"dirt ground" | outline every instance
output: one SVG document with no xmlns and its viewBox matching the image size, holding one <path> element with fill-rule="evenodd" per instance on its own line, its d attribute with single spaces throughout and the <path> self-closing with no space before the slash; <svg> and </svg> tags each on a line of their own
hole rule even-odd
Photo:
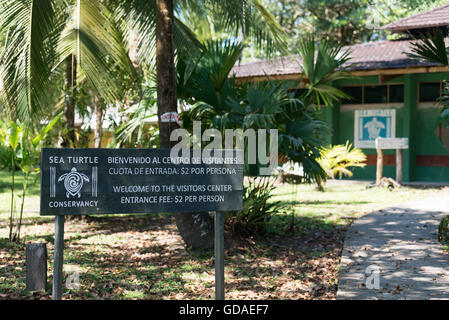
<svg viewBox="0 0 449 320">
<path fill-rule="evenodd" d="M 70 220 L 66 222 L 64 261 L 65 278 L 63 299 L 214 299 L 214 263 L 213 252 L 187 249 L 178 233 L 174 219 L 170 216 L 115 216 L 111 217 L 91 217 L 81 220 Z M 275 235 L 258 239 L 234 239 L 229 243 L 225 253 L 226 299 L 334 299 L 336 295 L 340 257 L 346 228 L 295 230 L 295 235 Z M 50 299 L 53 261 L 53 242 L 54 224 L 52 219 L 27 219 L 24 223 L 25 242 L 47 242 L 48 256 L 48 289 L 46 293 L 26 293 L 25 288 L 25 244 L 13 244 L 5 240 L 0 240 L 0 299 Z M 0 228 L 7 228 L 7 221 L 0 221 Z M 79 283 L 69 284 L 79 276 Z"/>
</svg>

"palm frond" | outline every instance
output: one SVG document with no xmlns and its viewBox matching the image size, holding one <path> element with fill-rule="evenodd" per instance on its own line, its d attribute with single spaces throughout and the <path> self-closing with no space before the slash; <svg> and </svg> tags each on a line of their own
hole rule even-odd
<svg viewBox="0 0 449 320">
<path fill-rule="evenodd" d="M 221 22 L 224 28 L 229 30 L 233 30 L 235 36 L 253 40 L 257 47 L 265 49 L 268 54 L 277 52 L 286 53 L 287 49 L 286 34 L 276 19 L 264 6 L 260 0 L 230 0 L 222 1 L 206 0 L 202 1 L 211 8 L 210 13 L 214 15 L 214 20 Z"/>
<path fill-rule="evenodd" d="M 0 1 L 0 29 L 6 32 L 5 44 L 1 56 L 0 76 L 2 84 L 2 89 L 9 109 L 19 120 L 30 121 L 36 113 L 42 111 L 46 106 L 48 88 L 51 69 L 47 62 L 53 58 L 54 46 L 57 40 L 57 32 L 60 20 L 58 19 L 57 4 L 55 0 L 42 0 L 38 1 L 28 0 L 15 1 L 11 0 Z"/>
<path fill-rule="evenodd" d="M 139 61 L 143 62 L 148 65 L 155 65 L 156 41 L 156 1 L 138 0 L 116 0 L 114 15 L 123 21 L 128 31 L 133 30 L 137 38 L 138 54 Z M 197 53 L 201 47 L 201 43 L 194 32 L 180 18 L 175 16 L 173 23 L 173 40 L 176 52 L 180 51 L 192 54 Z M 175 2 L 175 9 L 180 8 Z"/>
<path fill-rule="evenodd" d="M 432 33 L 427 34 L 425 38 L 418 42 L 413 43 L 411 51 L 412 52 L 409 56 L 416 59 L 424 60 L 440 64 L 447 66 L 449 65 L 448 58 L 449 51 L 446 47 L 444 39 L 444 33 L 438 29 Z"/>
<path fill-rule="evenodd" d="M 366 156 L 361 149 L 357 148 L 352 148 L 352 144 L 347 141 L 345 145 L 341 145 L 329 146 L 329 148 L 322 148 L 321 155 L 318 161 L 325 171 L 330 178 L 334 178 L 337 176 L 341 177 L 344 175 L 348 176 L 352 176 L 352 171 L 348 168 L 355 167 L 362 167 L 362 168 L 366 166 Z"/>
<path fill-rule="evenodd" d="M 210 41 L 205 42 L 205 47 L 203 57 L 201 60 L 201 66 L 204 70 L 208 70 L 208 75 L 212 82 L 215 89 L 220 90 L 228 77 L 232 69 L 239 58 L 243 50 L 243 45 L 234 41 L 229 40 L 215 41 Z"/>
<path fill-rule="evenodd" d="M 120 90 L 121 83 L 117 83 L 114 71 L 117 69 L 126 74 L 133 79 L 136 75 L 134 68 L 124 47 L 122 38 L 115 25 L 111 12 L 100 2 L 93 0 L 77 0 L 71 11 L 70 20 L 66 27 L 62 33 L 58 49 L 60 60 L 62 62 L 71 54 L 75 55 L 77 59 L 79 67 L 93 86 L 106 101 L 112 102 L 118 99 Z"/>
<path fill-rule="evenodd" d="M 202 101 L 207 104 L 215 107 L 218 111 L 223 110 L 228 102 L 228 97 L 233 95 L 235 88 L 233 80 L 229 76 L 232 68 L 238 59 L 243 49 L 243 45 L 234 41 L 228 40 L 213 41 L 211 40 L 206 42 L 199 56 L 188 56 L 180 57 L 178 64 L 178 78 L 177 89 L 184 96 L 190 95 L 196 101 Z"/>
<path fill-rule="evenodd" d="M 152 87 L 144 87 L 142 91 L 143 95 L 142 100 L 138 103 L 130 107 L 123 111 L 124 114 L 129 120 L 123 123 L 116 131 L 117 139 L 122 142 L 132 143 L 133 140 L 138 143 L 140 142 L 145 130 L 148 130 L 147 125 L 151 118 L 157 117 L 157 105 L 156 88 Z"/>
<path fill-rule="evenodd" d="M 335 81 L 351 78 L 351 75 L 342 66 L 350 60 L 349 51 L 342 52 L 342 46 L 333 46 L 329 41 L 321 41 L 317 44 L 313 35 L 309 35 L 304 41 L 299 44 L 298 52 L 300 58 L 299 62 L 302 68 L 304 76 L 308 82 L 306 86 L 307 90 L 304 97 L 311 104 L 330 106 L 334 100 L 342 98 L 348 99 L 350 97 L 341 90 L 335 87 Z"/>
<path fill-rule="evenodd" d="M 274 17 L 265 9 L 260 0 L 228 0 L 224 1 L 206 0 L 201 1 L 191 0 L 178 0 L 174 2 L 175 18 L 173 26 L 173 34 L 175 50 L 192 53 L 198 52 L 198 48 L 202 47 L 202 43 L 208 37 L 196 36 L 192 29 L 193 25 L 190 20 L 204 19 L 204 24 L 213 24 L 226 30 L 232 38 L 243 40 L 242 37 L 253 40 L 258 47 L 266 49 L 267 53 L 286 52 L 287 48 L 285 33 Z M 156 45 L 156 1 L 140 0 L 118 0 L 117 10 L 115 13 L 127 22 L 129 29 L 137 30 L 138 38 L 139 56 L 141 60 L 148 64 L 154 64 L 154 57 Z M 212 33 L 209 28 L 208 33 Z"/>
</svg>

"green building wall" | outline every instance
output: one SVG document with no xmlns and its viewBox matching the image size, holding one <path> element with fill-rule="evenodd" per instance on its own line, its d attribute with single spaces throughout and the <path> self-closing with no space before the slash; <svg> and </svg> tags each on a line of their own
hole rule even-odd
<svg viewBox="0 0 449 320">
<path fill-rule="evenodd" d="M 385 109 L 396 108 L 396 137 L 409 137 L 409 149 L 404 150 L 403 157 L 403 182 L 416 181 L 449 182 L 449 166 L 418 166 L 416 161 L 418 156 L 449 156 L 449 152 L 436 134 L 437 121 L 441 108 L 437 105 L 422 107 L 418 102 L 418 83 L 423 82 L 441 81 L 449 78 L 449 73 L 429 73 L 427 74 L 409 74 L 398 77 L 385 84 L 404 84 L 404 103 L 378 104 L 369 104 L 353 106 L 343 106 L 338 103 L 331 107 L 322 108 L 320 118 L 330 124 L 332 135 L 327 138 L 327 144 L 344 144 L 347 140 L 354 144 L 354 123 L 355 109 Z M 357 168 L 353 170 L 354 175 L 349 179 L 375 180 L 376 172 L 376 165 L 369 165 L 364 168 Z M 379 85 L 379 76 L 368 76 L 338 83 L 339 86 L 368 84 Z M 395 165 L 384 165 L 384 176 L 395 179 Z M 364 153 L 368 155 L 376 155 L 376 149 L 363 148 Z M 384 155 L 395 155 L 395 150 L 384 150 Z"/>
</svg>

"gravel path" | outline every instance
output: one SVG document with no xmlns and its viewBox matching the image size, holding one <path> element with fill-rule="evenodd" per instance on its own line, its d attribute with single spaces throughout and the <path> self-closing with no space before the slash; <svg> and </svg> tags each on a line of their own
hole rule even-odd
<svg viewBox="0 0 449 320">
<path fill-rule="evenodd" d="M 438 228 L 441 218 L 449 212 L 449 195 L 446 196 L 413 202 L 385 209 L 368 214 L 354 222 L 348 231 L 345 241 L 341 265 L 337 299 L 380 299 L 384 300 L 407 299 L 421 300 L 430 299 L 449 299 L 449 254 L 445 252 L 438 240 Z"/>
</svg>

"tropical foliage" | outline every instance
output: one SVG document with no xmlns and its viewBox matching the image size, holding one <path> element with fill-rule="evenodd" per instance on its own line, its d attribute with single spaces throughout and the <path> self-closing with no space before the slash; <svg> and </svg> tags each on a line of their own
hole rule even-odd
<svg viewBox="0 0 449 320">
<path fill-rule="evenodd" d="M 122 116 L 129 120 L 122 123 L 116 131 L 117 140 L 121 146 L 147 148 L 153 148 L 158 146 L 158 128 L 154 126 L 154 120 L 157 119 L 157 112 L 156 108 L 157 100 L 155 87 L 150 85 L 145 85 L 142 91 L 142 100 L 126 109 L 122 112 Z"/>
<path fill-rule="evenodd" d="M 244 188 L 243 203 L 243 208 L 241 211 L 228 215 L 228 223 L 232 226 L 233 230 L 245 236 L 250 235 L 264 234 L 269 230 L 270 220 L 275 214 L 279 214 L 282 208 L 286 206 L 279 201 L 273 201 L 273 191 L 275 188 L 275 182 L 276 178 L 268 176 L 260 178 L 249 178 L 247 184 Z"/>
<path fill-rule="evenodd" d="M 45 0 L 37 2 L 32 0 L 20 1 L 3 0 L 0 9 L 1 30 L 6 33 L 6 37 L 0 74 L 4 87 L 5 96 L 10 110 L 14 110 L 18 119 L 25 121 L 35 118 L 36 115 L 48 110 L 48 93 L 54 91 L 54 78 L 62 75 L 61 68 L 66 60 L 72 56 L 76 57 L 76 64 L 81 71 L 68 76 L 86 78 L 94 89 L 107 101 L 114 101 L 118 96 L 120 85 L 113 76 L 117 67 L 122 74 L 134 75 L 133 69 L 123 44 L 123 40 L 112 19 L 112 13 L 101 2 L 95 1 L 81 0 L 64 2 L 49 0 Z M 59 92 L 62 99 L 63 92 Z"/>
<path fill-rule="evenodd" d="M 341 65 L 348 61 L 347 53 L 340 54 L 340 48 L 333 49 L 327 42 L 316 47 L 311 36 L 308 43 L 301 50 L 302 61 L 301 65 L 306 71 L 306 76 L 310 79 L 303 96 L 295 98 L 295 92 L 289 90 L 292 84 L 270 81 L 250 83 L 238 83 L 232 75 L 232 69 L 241 55 L 244 47 L 240 42 L 228 40 L 210 40 L 206 42 L 198 55 L 181 56 L 177 64 L 177 95 L 188 108 L 182 114 L 185 128 L 192 130 L 193 120 L 201 121 L 202 130 L 213 128 L 219 130 L 224 138 L 226 129 L 253 129 L 278 130 L 278 153 L 288 160 L 301 164 L 304 172 L 303 181 L 320 181 L 326 179 L 326 173 L 317 161 L 319 157 L 324 135 L 328 133 L 326 124 L 313 116 L 320 104 L 331 105 L 333 100 L 346 95 L 332 86 L 333 82 L 349 76 Z M 258 208 L 265 208 L 267 199 L 273 189 L 266 179 L 259 183 L 251 186 L 244 200 L 245 210 L 236 213 L 231 220 L 238 224 L 240 228 L 253 229 L 267 228 L 270 214 L 268 209 L 267 216 Z M 245 162 L 245 175 L 257 174 L 252 166 Z M 315 50 L 319 50 L 315 59 Z M 245 152 L 249 149 L 246 145 Z"/>
<path fill-rule="evenodd" d="M 445 66 L 449 66 L 449 49 L 446 45 L 444 33 L 439 29 L 434 30 L 434 31 L 423 36 L 421 40 L 414 43 L 412 47 L 412 53 L 409 55 L 414 58 L 424 60 L 433 63 L 441 64 Z M 449 126 L 449 86 L 446 80 L 444 84 L 444 89 L 442 95 L 438 100 L 442 107 L 439 120 Z"/>
<path fill-rule="evenodd" d="M 349 98 L 349 96 L 335 86 L 335 81 L 346 79 L 351 77 L 347 70 L 349 58 L 350 51 L 343 51 L 341 45 L 333 45 L 328 41 L 316 41 L 315 36 L 308 36 L 299 45 L 298 50 L 302 75 L 306 81 L 305 88 L 307 89 L 301 98 L 308 104 L 320 106 L 323 104 L 330 107 L 333 101 L 343 98 Z"/>
<path fill-rule="evenodd" d="M 243 50 L 242 44 L 227 41 L 211 41 L 207 43 L 199 58 L 183 57 L 178 64 L 178 79 L 177 83 L 178 97 L 184 98 L 192 105 L 191 109 L 183 114 L 186 128 L 192 120 L 202 121 L 202 129 L 213 128 L 223 131 L 227 129 L 277 129 L 279 138 L 279 152 L 294 161 L 302 163 L 307 179 L 311 180 L 324 175 L 323 171 L 316 161 L 319 154 L 320 139 L 326 126 L 323 122 L 315 120 L 308 113 L 308 109 L 302 100 L 294 98 L 293 93 L 288 91 L 287 84 L 273 82 L 240 84 L 230 75 L 231 70 Z"/>
<path fill-rule="evenodd" d="M 63 105 L 62 100 L 76 100 L 76 87 L 87 81 L 92 90 L 108 104 L 121 100 L 130 105 L 135 104 L 136 97 L 128 91 L 139 92 L 136 70 L 146 72 L 154 70 L 156 41 L 156 1 L 146 1 L 142 0 L 124 1 L 71 0 L 67 1 L 43 0 L 38 2 L 34 0 L 15 1 L 11 0 L 1 0 L 0 5 L 0 25 L 4 39 L 0 77 L 3 84 L 3 96 L 10 111 L 23 121 L 41 118 L 59 102 L 59 108 Z M 282 30 L 272 15 L 267 12 L 258 0 L 244 1 L 229 0 L 225 1 L 204 1 L 200 4 L 196 1 L 180 0 L 175 2 L 174 40 L 177 51 L 194 52 L 202 45 L 188 25 L 190 17 L 187 13 L 192 11 L 192 16 L 207 16 L 234 35 L 242 34 L 252 39 L 267 49 L 283 46 Z M 131 47 L 138 57 L 131 62 L 128 54 Z M 63 79 L 66 88 L 62 91 L 57 79 Z"/>
<path fill-rule="evenodd" d="M 74 121 L 75 107 L 80 114 L 85 110 L 97 110 L 100 119 L 104 108 L 118 105 L 123 120 L 117 132 L 118 146 L 146 147 L 158 144 L 158 131 L 148 132 L 146 124 L 156 112 L 156 91 L 145 83 L 154 83 L 157 42 L 156 24 L 159 9 L 156 1 L 137 0 L 127 1 L 70 0 L 66 1 L 46 0 L 25 0 L 21 1 L 1 0 L 0 5 L 0 25 L 3 38 L 2 64 L 0 68 L 1 94 L 9 119 L 28 127 L 38 127 L 44 116 L 55 115 L 64 109 L 65 124 L 59 127 L 64 147 L 79 146 L 81 140 L 76 138 Z M 322 136 L 327 126 L 313 117 L 315 105 L 330 104 L 331 100 L 340 97 L 341 93 L 333 89 L 332 82 L 341 78 L 344 74 L 334 71 L 347 61 L 347 55 L 339 56 L 340 48 L 334 50 L 328 45 L 318 46 L 318 60 L 310 59 L 310 53 L 317 49 L 309 43 L 301 51 L 304 69 L 311 80 L 305 97 L 295 98 L 286 85 L 270 82 L 258 84 L 238 84 L 232 76 L 232 68 L 242 56 L 245 45 L 250 41 L 253 46 L 264 49 L 267 55 L 286 51 L 285 34 L 273 15 L 265 9 L 261 0 L 194 1 L 190 0 L 176 0 L 174 4 L 173 36 L 177 65 L 177 93 L 185 110 L 184 123 L 187 128 L 193 119 L 203 122 L 203 128 L 273 129 L 279 130 L 279 152 L 289 159 L 302 164 L 307 180 L 316 180 L 326 175 L 317 161 Z M 206 20 L 211 23 L 208 31 L 198 37 L 192 29 L 207 28 Z M 222 35 L 233 40 L 219 40 Z"/>
<path fill-rule="evenodd" d="M 245 38 L 254 42 L 256 47 L 261 48 L 267 53 L 286 50 L 285 33 L 272 14 L 266 10 L 261 0 L 226 0 L 222 1 L 210 0 L 174 0 L 174 9 L 173 38 L 177 51 L 184 50 L 191 53 L 197 52 L 201 45 L 202 41 L 208 40 L 220 35 L 229 38 Z M 154 63 L 156 46 L 156 18 L 157 12 L 156 1 L 138 0 L 118 0 L 110 3 L 117 3 L 115 12 L 118 19 L 122 19 L 136 34 L 139 50 L 139 58 L 149 64 Z"/>
<path fill-rule="evenodd" d="M 3 123 L 0 132 L 0 163 L 3 168 L 9 169 L 11 176 L 11 191 L 10 208 L 9 231 L 9 241 L 19 241 L 25 200 L 27 195 L 27 187 L 29 182 L 33 176 L 38 179 L 40 171 L 40 151 L 42 146 L 50 131 L 59 120 L 62 114 L 57 116 L 39 130 L 35 130 L 22 124 L 12 121 Z M 18 196 L 16 193 L 16 172 L 18 168 L 22 172 L 23 178 L 22 190 Z M 18 211 L 16 206 L 17 198 L 20 198 L 20 208 Z"/>
<path fill-rule="evenodd" d="M 398 37 L 397 33 L 392 35 L 386 30 L 380 30 L 380 27 L 403 18 L 424 12 L 443 5 L 447 4 L 447 0 L 304 0 L 300 1 L 294 0 L 263 0 L 264 4 L 269 12 L 276 16 L 277 20 L 287 33 L 286 37 L 289 49 L 293 51 L 303 40 L 308 33 L 315 33 L 318 39 L 329 40 L 340 45 L 348 45 L 381 39 Z M 263 52 L 252 47 L 245 53 L 248 58 L 265 56 Z"/>
<path fill-rule="evenodd" d="M 345 145 L 338 145 L 330 146 L 321 150 L 321 155 L 318 161 L 321 166 L 325 171 L 328 178 L 334 178 L 338 177 L 341 178 L 345 175 L 351 177 L 353 174 L 350 168 L 356 167 L 360 167 L 362 168 L 366 166 L 366 156 L 361 149 L 353 147 L 348 140 Z M 319 180 L 317 181 L 319 189 L 324 189 L 324 184 L 325 180 Z"/>
<path fill-rule="evenodd" d="M 44 117 L 64 110 L 64 125 L 59 127 L 60 145 L 66 147 L 79 147 L 84 133 L 75 127 L 75 111 L 94 110 L 97 117 L 101 120 L 104 109 L 113 106 L 119 108 L 126 124 L 120 128 L 118 146 L 144 146 L 157 144 L 157 131 L 148 136 L 144 124 L 150 115 L 142 84 L 154 77 L 157 47 L 172 48 L 156 45 L 161 33 L 156 30 L 161 1 L 134 0 L 103 1 L 91 0 L 25 0 L 21 1 L 1 0 L 0 5 L 0 26 L 3 49 L 1 53 L 2 63 L 0 67 L 1 97 L 9 118 L 29 126 L 37 126 Z M 230 37 L 250 39 L 269 54 L 285 47 L 283 30 L 272 15 L 265 9 L 259 0 L 228 0 L 224 1 L 204 0 L 200 2 L 192 0 L 174 0 L 175 15 L 173 33 L 175 54 L 189 53 L 194 54 L 199 52 L 206 38 L 199 39 L 190 27 L 197 25 L 194 21 L 199 17 L 208 17 L 219 30 L 225 30 Z M 101 121 L 96 122 L 96 141 L 101 141 Z M 170 49 L 168 56 L 174 56 Z"/>
</svg>

